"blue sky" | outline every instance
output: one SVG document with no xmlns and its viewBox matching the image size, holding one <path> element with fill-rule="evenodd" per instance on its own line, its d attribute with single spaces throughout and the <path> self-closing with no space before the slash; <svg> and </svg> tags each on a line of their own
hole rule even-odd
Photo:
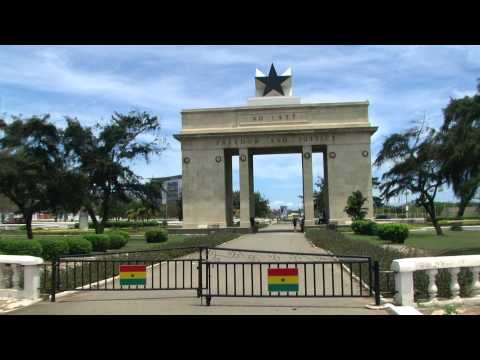
<svg viewBox="0 0 480 360">
<path fill-rule="evenodd" d="M 171 136 L 181 128 L 180 110 L 188 108 L 242 106 L 254 93 L 255 67 L 267 73 L 272 61 L 280 74 L 289 66 L 293 71 L 294 95 L 301 97 L 303 102 L 370 101 L 370 122 L 380 128 L 372 139 L 372 152 L 374 157 L 386 135 L 409 127 L 411 121 L 426 116 L 432 127 L 442 123 L 442 110 L 451 98 L 475 94 L 476 79 L 480 77 L 480 46 L 0 46 L 0 113 L 8 115 L 51 114 L 53 121 L 63 126 L 65 115 L 77 116 L 85 125 L 108 119 L 113 111 L 146 110 L 160 117 L 163 132 L 170 146 L 161 156 L 152 158 L 149 164 L 139 161 L 133 165 L 138 174 L 145 177 L 153 177 L 175 175 L 181 172 L 179 143 Z M 285 203 L 292 207 L 298 206 L 298 196 L 301 192 L 301 162 L 298 155 L 255 156 L 255 188 L 264 194 L 275 208 Z M 319 156 L 314 158 L 314 171 L 318 176 L 323 172 Z M 438 195 L 440 200 L 453 200 L 451 191 L 446 189 Z M 234 160 L 234 187 L 238 187 L 238 162 Z M 374 169 L 374 175 L 380 175 L 383 169 Z"/>
</svg>

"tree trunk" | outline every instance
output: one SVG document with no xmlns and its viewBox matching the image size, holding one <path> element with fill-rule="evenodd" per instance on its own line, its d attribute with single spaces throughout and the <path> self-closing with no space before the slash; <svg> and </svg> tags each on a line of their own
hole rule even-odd
<svg viewBox="0 0 480 360">
<path fill-rule="evenodd" d="M 30 211 L 26 211 L 22 213 L 24 214 L 23 215 L 26 226 L 27 236 L 28 239 L 33 239 L 33 235 L 32 224 L 33 213 Z"/>
<path fill-rule="evenodd" d="M 87 206 L 86 209 L 91 219 L 95 229 L 95 231 L 98 235 L 100 233 L 99 230 L 99 226 L 94 209 L 90 206 Z"/>
<path fill-rule="evenodd" d="M 467 204 L 462 201 L 461 201 L 459 205 L 458 211 L 457 213 L 457 217 L 460 218 L 464 216 L 464 214 Z"/>
<path fill-rule="evenodd" d="M 436 233 L 438 236 L 442 236 L 443 234 L 441 227 L 438 222 L 434 206 L 434 204 L 430 205 L 431 204 L 425 204 L 424 207 L 427 212 L 429 215 L 436 232 Z"/>
</svg>

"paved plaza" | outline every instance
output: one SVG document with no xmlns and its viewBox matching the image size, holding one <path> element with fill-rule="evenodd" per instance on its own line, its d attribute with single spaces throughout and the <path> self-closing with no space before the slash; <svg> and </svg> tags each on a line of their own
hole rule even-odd
<svg viewBox="0 0 480 360">
<path fill-rule="evenodd" d="M 387 315 L 386 310 L 369 310 L 365 306 L 373 303 L 373 298 L 234 298 L 213 298 L 211 306 L 207 307 L 196 295 L 196 290 L 160 290 L 152 291 L 105 291 L 79 292 L 62 297 L 58 297 L 56 303 L 45 301 L 7 314 L 18 315 L 24 314 L 61 315 L 184 315 L 325 315 L 329 314 L 342 315 Z M 292 227 L 288 224 L 270 226 L 256 234 L 246 234 L 221 246 L 227 249 L 247 249 L 313 253 L 324 254 L 323 250 L 314 247 L 305 238 L 303 233 L 285 232 Z M 292 261 L 311 260 L 313 256 L 294 256 L 251 253 L 236 251 L 218 251 L 212 250 L 209 261 L 252 261 L 252 255 L 255 261 L 271 259 L 275 256 L 275 261 Z M 340 279 L 342 270 L 336 269 L 333 276 Z M 228 282 L 229 286 L 234 283 L 230 272 Z M 213 271 L 211 281 L 217 282 Z M 327 286 L 326 292 L 333 290 Z M 166 274 L 166 269 L 162 268 L 162 272 Z M 313 281 L 310 277 L 306 281 Z M 340 280 L 335 282 L 340 285 Z M 337 292 L 342 290 L 337 288 Z"/>
</svg>

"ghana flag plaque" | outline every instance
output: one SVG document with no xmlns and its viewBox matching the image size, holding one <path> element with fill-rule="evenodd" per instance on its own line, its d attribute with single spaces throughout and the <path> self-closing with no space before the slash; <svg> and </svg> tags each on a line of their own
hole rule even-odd
<svg viewBox="0 0 480 360">
<path fill-rule="evenodd" d="M 268 269 L 268 292 L 298 292 L 298 269 L 290 268 L 278 268 L 276 269 Z"/>
<path fill-rule="evenodd" d="M 120 265 L 120 285 L 146 285 L 146 265 Z"/>
</svg>

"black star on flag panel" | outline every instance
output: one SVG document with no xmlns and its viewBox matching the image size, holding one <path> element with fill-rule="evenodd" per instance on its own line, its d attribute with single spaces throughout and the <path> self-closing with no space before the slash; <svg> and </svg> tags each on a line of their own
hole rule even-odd
<svg viewBox="0 0 480 360">
<path fill-rule="evenodd" d="M 290 78 L 290 76 L 278 76 L 274 67 L 273 62 L 272 64 L 269 73 L 268 77 L 256 77 L 256 79 L 265 84 L 265 88 L 263 94 L 263 96 L 267 95 L 270 91 L 274 90 L 284 96 L 285 95 L 281 84 Z"/>
</svg>

